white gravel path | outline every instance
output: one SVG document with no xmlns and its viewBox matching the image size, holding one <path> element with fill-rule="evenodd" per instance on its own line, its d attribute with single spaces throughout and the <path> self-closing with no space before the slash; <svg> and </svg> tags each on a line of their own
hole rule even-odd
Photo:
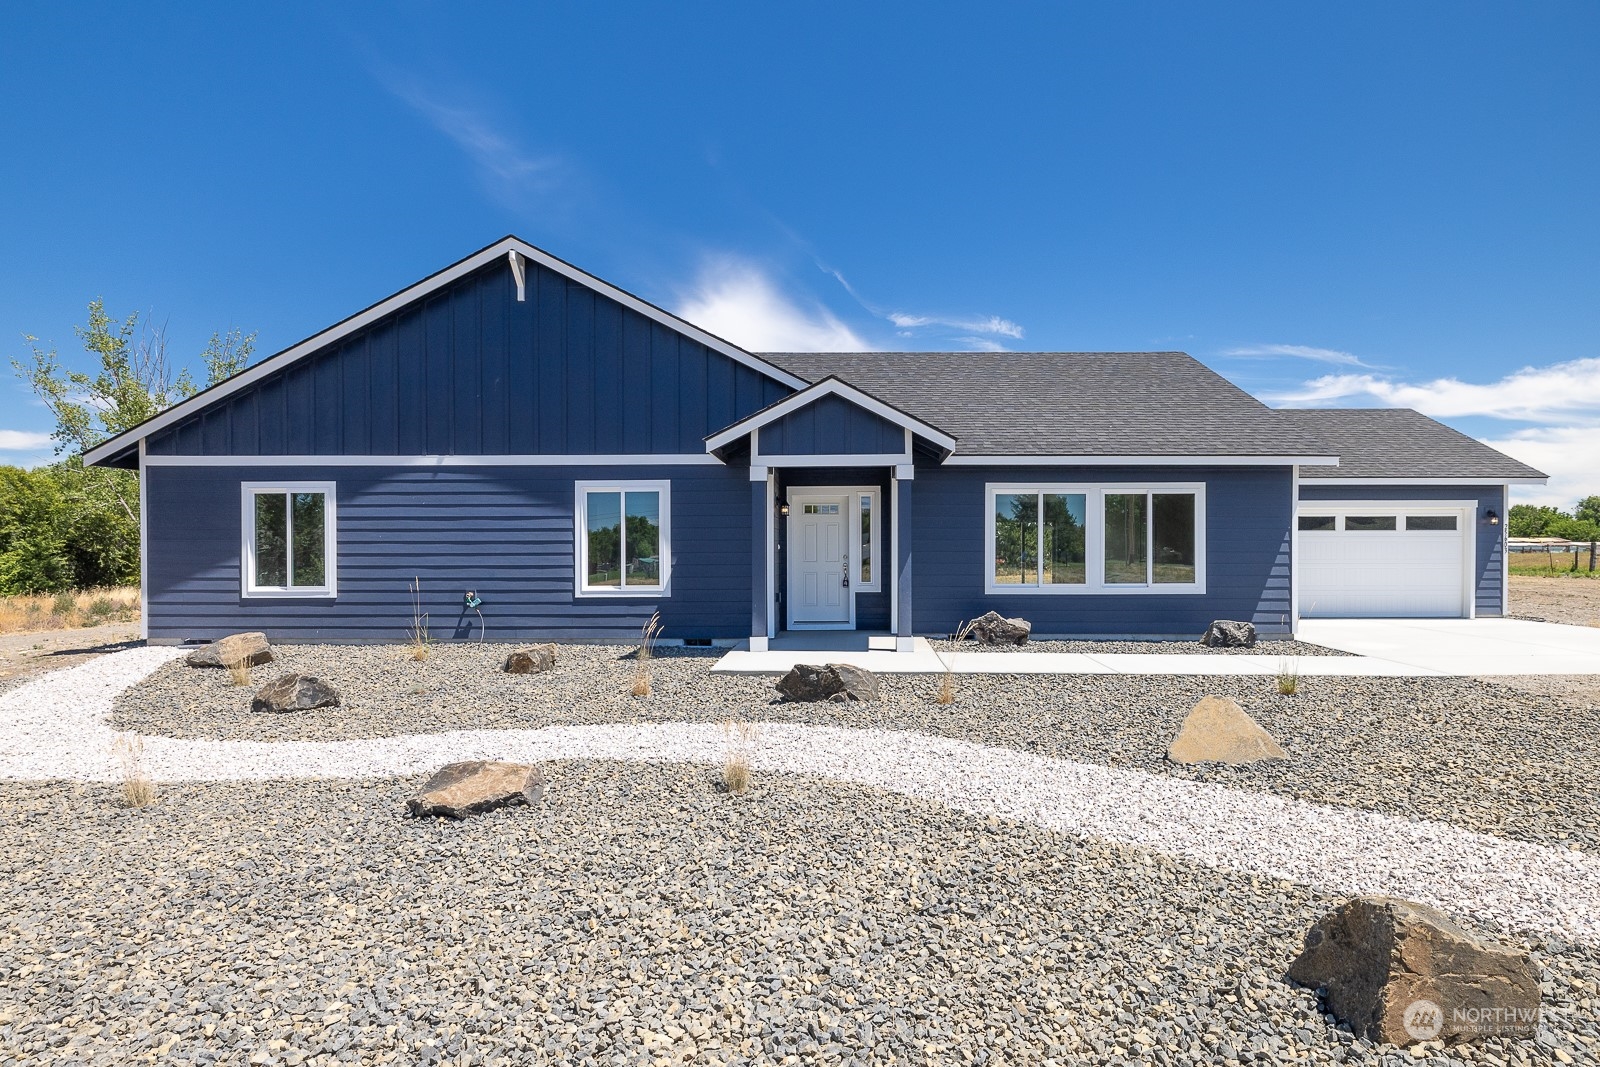
<svg viewBox="0 0 1600 1067">
<path fill-rule="evenodd" d="M 788 724 L 762 725 L 753 762 L 757 772 L 801 773 L 855 782 L 945 803 L 955 809 L 1000 815 L 1057 830 L 1132 845 L 1226 869 L 1292 881 L 1336 893 L 1385 893 L 1433 904 L 1459 915 L 1600 945 L 1600 858 L 1461 830 L 1443 823 L 1407 820 L 1226 787 L 1050 758 L 924 734 Z M 719 764 L 728 745 L 721 729 L 707 724 L 669 723 L 441 733 L 331 743 L 207 741 L 144 737 L 145 765 L 156 780 L 213 781 L 305 777 L 362 778 L 423 772 L 457 759 L 504 758 L 529 761 L 592 758 Z M 107 724 L 115 695 L 181 653 L 167 648 L 140 648 L 109 655 L 0 695 L 0 778 L 111 781 L 119 777 L 111 748 L 117 735 Z"/>
</svg>

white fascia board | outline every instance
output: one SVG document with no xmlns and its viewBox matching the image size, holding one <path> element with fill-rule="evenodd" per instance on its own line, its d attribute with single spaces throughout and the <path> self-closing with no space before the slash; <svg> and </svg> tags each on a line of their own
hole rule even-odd
<svg viewBox="0 0 1600 1067">
<path fill-rule="evenodd" d="M 1302 500 L 1297 503 L 1297 514 L 1316 514 L 1343 513 L 1355 511 L 1384 513 L 1475 510 L 1479 505 L 1477 500 Z"/>
<path fill-rule="evenodd" d="M 858 406 L 932 442 L 947 451 L 955 449 L 956 440 L 942 431 L 885 403 L 838 378 L 830 376 L 797 392 L 706 438 L 707 452 L 715 451 L 746 435 L 828 395 L 836 395 Z"/>
<path fill-rule="evenodd" d="M 738 347 L 517 238 L 508 237 L 301 342 L 180 403 L 83 454 L 83 462 L 90 466 L 126 449 L 142 439 L 234 393 L 448 285 L 482 267 L 515 252 L 589 288 L 782 384 L 801 390 L 808 382 Z"/>
<path fill-rule="evenodd" d="M 1049 456 L 1017 455 L 958 455 L 949 456 L 943 463 L 948 466 L 1118 466 L 1122 465 L 1159 466 L 1257 466 L 1338 465 L 1339 456 L 1230 456 L 1090 455 L 1086 456 L 1060 455 Z"/>
<path fill-rule="evenodd" d="M 146 455 L 142 463 L 149 466 L 205 467 L 345 466 L 350 467 L 429 467 L 512 466 L 543 467 L 722 465 L 715 457 L 700 453 L 673 454 L 461 455 L 420 455 L 400 456 L 378 455 L 178 456 Z"/>
<path fill-rule="evenodd" d="M 1508 479 L 1503 477 L 1483 478 L 1457 477 L 1445 478 L 1348 478 L 1311 476 L 1302 478 L 1301 486 L 1342 486 L 1413 485 L 1426 486 L 1463 485 L 1498 486 L 1514 484 L 1533 485 L 1546 485 L 1549 478 L 1514 478 Z"/>
</svg>

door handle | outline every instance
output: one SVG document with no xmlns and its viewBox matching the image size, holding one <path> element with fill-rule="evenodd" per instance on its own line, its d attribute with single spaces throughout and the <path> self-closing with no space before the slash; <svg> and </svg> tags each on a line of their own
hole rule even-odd
<svg viewBox="0 0 1600 1067">
<path fill-rule="evenodd" d="M 849 561 L 848 552 L 842 555 L 842 561 L 841 586 L 848 588 L 850 584 L 849 577 Z"/>
</svg>

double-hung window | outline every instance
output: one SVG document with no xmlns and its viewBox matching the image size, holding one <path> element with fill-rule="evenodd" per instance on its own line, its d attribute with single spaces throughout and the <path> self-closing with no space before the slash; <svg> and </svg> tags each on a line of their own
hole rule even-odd
<svg viewBox="0 0 1600 1067">
<path fill-rule="evenodd" d="M 286 483 L 244 483 L 242 487 L 242 595 L 246 597 L 336 597 L 336 490 L 333 482 L 290 482 Z"/>
<path fill-rule="evenodd" d="M 1204 591 L 1204 486 L 1200 484 L 1164 485 L 989 485 L 986 494 L 986 590 L 991 593 L 1191 593 Z"/>
<path fill-rule="evenodd" d="M 580 596 L 653 596 L 666 594 L 669 585 L 670 557 L 670 488 L 668 482 L 629 481 L 625 482 L 577 482 L 575 503 L 576 559 L 575 592 Z"/>
</svg>

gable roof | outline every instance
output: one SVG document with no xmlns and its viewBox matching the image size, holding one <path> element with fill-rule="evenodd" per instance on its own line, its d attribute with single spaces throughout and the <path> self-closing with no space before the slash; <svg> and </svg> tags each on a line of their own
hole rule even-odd
<svg viewBox="0 0 1600 1067">
<path fill-rule="evenodd" d="M 1546 474 L 1415 410 L 1400 408 L 1374 409 L 1284 409 L 1279 413 L 1339 451 L 1341 462 L 1338 468 L 1307 468 L 1301 472 L 1302 480 L 1378 479 L 1475 481 L 1491 483 L 1548 481 Z"/>
<path fill-rule="evenodd" d="M 827 396 L 837 396 L 857 406 L 923 437 L 947 453 L 956 449 L 956 439 L 940 429 L 921 420 L 835 376 L 830 375 L 795 393 L 778 401 L 705 439 L 708 452 L 716 452 L 753 431 L 776 421 Z"/>
<path fill-rule="evenodd" d="M 398 292 L 200 392 L 84 453 L 84 464 L 114 463 L 131 453 L 144 438 L 174 424 L 393 313 L 500 259 L 506 262 L 506 269 L 519 273 L 523 269 L 512 256 L 521 256 L 556 272 L 790 388 L 803 388 L 807 381 L 632 294 L 599 279 L 517 237 L 507 236 Z"/>
<path fill-rule="evenodd" d="M 1182 352 L 869 352 L 865 353 L 765 353 L 764 358 L 815 383 L 834 375 L 956 438 L 958 446 L 949 462 L 1060 457 L 1111 460 L 1117 458 L 1189 461 L 1207 458 L 1266 459 L 1286 463 L 1336 463 L 1338 451 Z"/>
</svg>

